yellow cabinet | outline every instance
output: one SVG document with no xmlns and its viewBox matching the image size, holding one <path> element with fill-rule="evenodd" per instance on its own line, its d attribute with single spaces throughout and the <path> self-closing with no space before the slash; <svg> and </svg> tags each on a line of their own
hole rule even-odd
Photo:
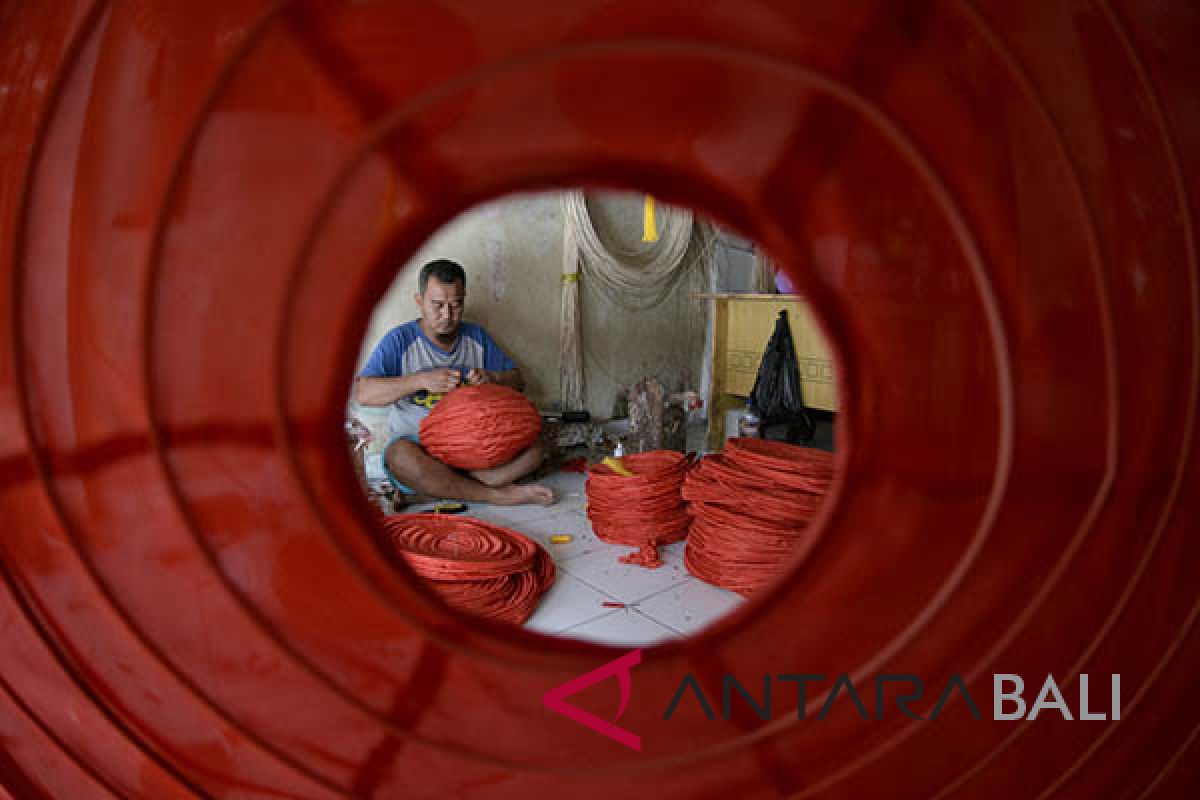
<svg viewBox="0 0 1200 800">
<path fill-rule="evenodd" d="M 786 310 L 796 352 L 804 401 L 807 407 L 833 412 L 837 407 L 833 360 L 818 326 L 805 299 L 796 295 L 734 294 L 704 295 L 710 300 L 713 323 L 712 336 L 711 391 L 708 404 L 708 450 L 719 450 L 725 438 L 724 420 L 727 410 L 741 408 L 752 390 L 760 363 L 780 310 Z"/>
</svg>

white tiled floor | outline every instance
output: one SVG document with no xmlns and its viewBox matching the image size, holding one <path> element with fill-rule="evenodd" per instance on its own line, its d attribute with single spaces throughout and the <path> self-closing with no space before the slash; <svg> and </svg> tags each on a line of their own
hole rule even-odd
<svg viewBox="0 0 1200 800">
<path fill-rule="evenodd" d="M 584 510 L 585 495 L 583 474 L 555 473 L 538 481 L 555 489 L 557 500 L 551 507 L 500 507 L 472 503 L 467 514 L 519 531 L 540 543 L 554 558 L 558 572 L 555 586 L 547 593 L 526 627 L 536 631 L 617 646 L 648 645 L 696 633 L 744 602 L 740 596 L 692 578 L 683 565 L 684 542 L 660 548 L 664 564 L 657 570 L 619 563 L 618 558 L 633 549 L 602 542 L 593 534 Z M 570 534 L 573 540 L 566 544 L 550 544 L 549 537 L 554 534 Z M 605 607 L 603 602 L 624 603 L 624 608 Z M 433 507 L 417 505 L 408 511 L 428 511 Z"/>
</svg>

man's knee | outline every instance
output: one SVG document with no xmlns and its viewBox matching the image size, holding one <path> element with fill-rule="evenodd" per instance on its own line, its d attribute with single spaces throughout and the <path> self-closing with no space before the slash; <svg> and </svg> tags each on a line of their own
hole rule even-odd
<svg viewBox="0 0 1200 800">
<path fill-rule="evenodd" d="M 538 469 L 543 463 L 545 456 L 545 449 L 543 443 L 539 438 L 511 462 L 510 467 L 515 469 L 518 474 L 513 475 L 513 480 L 529 475 Z"/>
<path fill-rule="evenodd" d="M 385 461 L 389 469 L 395 474 L 407 472 L 416 464 L 422 453 L 421 448 L 414 442 L 402 439 L 398 439 L 390 444 L 385 453 Z"/>
<path fill-rule="evenodd" d="M 509 485 L 512 481 L 508 477 L 491 470 L 471 471 L 469 475 L 483 485 L 494 488 L 498 488 Z"/>
</svg>

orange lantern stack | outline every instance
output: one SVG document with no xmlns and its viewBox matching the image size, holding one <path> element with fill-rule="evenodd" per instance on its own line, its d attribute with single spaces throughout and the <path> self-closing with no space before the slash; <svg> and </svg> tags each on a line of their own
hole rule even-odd
<svg viewBox="0 0 1200 800">
<path fill-rule="evenodd" d="M 540 545 L 520 533 L 469 517 L 452 517 L 435 514 L 407 514 L 387 517 L 383 524 L 391 545 L 410 568 L 427 582 L 451 608 L 495 620 L 521 625 L 533 614 L 543 593 L 551 587 L 555 578 L 554 562 Z"/>
<path fill-rule="evenodd" d="M 689 518 L 682 497 L 683 482 L 689 466 L 687 457 L 675 451 L 652 451 L 623 457 L 619 465 L 633 475 L 625 475 L 602 463 L 589 467 L 586 488 L 588 500 L 587 513 L 597 537 L 609 543 L 627 545 L 639 548 L 637 552 L 621 557 L 620 561 L 655 568 L 662 564 L 657 547 L 681 540 L 688 534 Z"/>
<path fill-rule="evenodd" d="M 778 442 L 749 438 L 735 438 L 728 441 L 724 454 L 705 457 L 688 475 L 682 492 L 692 518 L 684 560 L 688 571 L 702 580 L 747 596 L 776 576 L 783 565 L 807 553 L 815 542 L 809 525 L 833 477 L 833 457 L 827 452 Z"/>
</svg>

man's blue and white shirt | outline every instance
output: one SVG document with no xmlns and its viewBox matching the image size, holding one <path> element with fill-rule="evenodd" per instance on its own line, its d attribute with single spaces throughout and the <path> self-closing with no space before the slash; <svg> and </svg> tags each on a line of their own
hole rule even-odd
<svg viewBox="0 0 1200 800">
<path fill-rule="evenodd" d="M 360 372 L 359 377 L 402 377 L 439 368 L 458 368 L 464 379 L 471 368 L 499 372 L 507 371 L 517 367 L 512 360 L 479 325 L 467 322 L 460 323 L 458 339 L 452 349 L 445 351 L 426 336 L 416 319 L 393 328 L 383 337 Z M 427 392 L 422 390 L 397 401 L 389 412 L 388 425 L 392 436 L 415 434 L 423 417 L 428 414 L 432 404 Z"/>
</svg>

